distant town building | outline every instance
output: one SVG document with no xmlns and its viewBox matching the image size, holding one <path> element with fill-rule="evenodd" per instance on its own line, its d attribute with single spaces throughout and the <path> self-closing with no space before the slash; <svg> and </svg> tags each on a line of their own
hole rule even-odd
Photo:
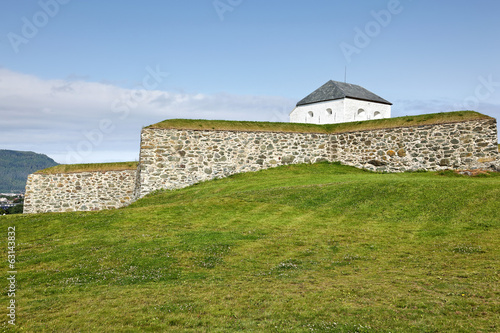
<svg viewBox="0 0 500 333">
<path fill-rule="evenodd" d="M 392 103 L 358 85 L 330 80 L 319 88 L 298 102 L 295 109 L 290 114 L 290 122 L 301 123 L 327 124 L 368 120 L 374 119 L 387 118 L 391 118 L 391 107 Z"/>
</svg>

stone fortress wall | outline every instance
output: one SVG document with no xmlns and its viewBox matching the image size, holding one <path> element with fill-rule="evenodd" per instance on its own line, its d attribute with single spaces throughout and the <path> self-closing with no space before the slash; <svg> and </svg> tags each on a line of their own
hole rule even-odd
<svg viewBox="0 0 500 333">
<path fill-rule="evenodd" d="M 24 213 L 62 212 L 77 211 L 87 211 L 118 208 L 126 206 L 135 201 L 135 197 L 134 193 L 136 185 L 136 178 L 137 170 L 123 170 L 119 171 L 91 172 L 64 173 L 52 174 L 32 174 L 28 176 L 26 188 L 24 207 Z"/>
<path fill-rule="evenodd" d="M 424 170 L 461 169 L 470 169 L 481 168 L 486 169 L 497 168 L 500 156 L 498 152 L 496 120 L 492 119 L 471 121 L 397 128 L 331 135 L 330 142 L 331 161 L 339 161 L 344 164 L 375 171 L 398 172 Z"/>
<path fill-rule="evenodd" d="M 70 174 L 47 175 L 33 174 L 28 179 L 24 213 L 93 210 L 123 207 L 157 189 L 177 189 L 210 179 L 226 177 L 233 174 L 259 170 L 286 164 L 311 163 L 322 161 L 340 162 L 344 164 L 375 171 L 398 172 L 424 170 L 489 168 L 500 168 L 497 141 L 497 124 L 493 118 L 468 121 L 331 134 L 213 130 L 195 130 L 148 128 L 142 129 L 139 169 L 116 172 L 90 172 Z"/>
<path fill-rule="evenodd" d="M 140 179 L 140 197 L 158 189 L 173 189 L 185 187 L 201 181 L 225 177 L 233 174 L 264 169 L 284 164 L 297 163 L 313 163 L 322 160 L 329 160 L 329 134 L 258 132 L 210 131 L 163 129 L 144 129 L 142 133 L 140 163 L 139 167 Z"/>
<path fill-rule="evenodd" d="M 254 171 L 284 164 L 299 163 L 314 163 L 320 161 L 340 162 L 344 164 L 376 171 L 396 172 L 424 170 L 487 168 L 498 159 L 496 120 L 475 120 L 475 121 L 362 131 L 337 134 L 316 134 L 265 132 L 206 131 L 145 128 L 142 133 L 140 162 L 139 166 L 140 188 L 139 192 L 141 197 L 157 189 L 175 189 L 191 185 L 198 182 L 242 172 Z"/>
</svg>

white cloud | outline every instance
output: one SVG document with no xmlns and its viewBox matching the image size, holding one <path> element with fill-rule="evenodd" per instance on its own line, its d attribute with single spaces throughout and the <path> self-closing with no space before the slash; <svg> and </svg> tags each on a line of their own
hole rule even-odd
<svg viewBox="0 0 500 333">
<path fill-rule="evenodd" d="M 294 101 L 280 97 L 262 96 L 245 96 L 222 93 L 213 95 L 174 93 L 160 90 L 124 89 L 111 84 L 80 81 L 73 78 L 65 80 L 43 80 L 34 76 L 23 74 L 0 68 L 0 133 L 0 145 L 1 149 L 28 150 L 47 154 L 61 163 L 83 163 L 128 160 L 137 159 L 141 127 L 170 118 L 185 118 L 274 121 L 287 121 L 289 112 L 294 107 Z"/>
</svg>

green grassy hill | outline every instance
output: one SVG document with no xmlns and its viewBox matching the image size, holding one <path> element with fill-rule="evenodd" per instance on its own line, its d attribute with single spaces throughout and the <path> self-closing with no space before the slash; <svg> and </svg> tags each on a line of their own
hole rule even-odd
<svg viewBox="0 0 500 333">
<path fill-rule="evenodd" d="M 57 163 L 52 159 L 45 155 L 32 152 L 17 151 L 9 150 L 0 150 L 0 193 L 24 192 L 28 175 L 38 170 L 43 169 L 57 165 Z"/>
<path fill-rule="evenodd" d="M 89 172 L 102 171 L 100 172 L 109 171 L 116 171 L 137 169 L 139 162 L 113 162 L 111 163 L 100 163 L 78 164 L 62 164 L 51 167 L 45 169 L 39 170 L 34 173 L 41 174 L 46 174 L 71 173 Z"/>
<path fill-rule="evenodd" d="M 409 116 L 379 119 L 366 121 L 358 121 L 343 123 L 322 125 L 298 123 L 274 122 L 236 121 L 214 120 L 186 119 L 169 119 L 149 126 L 146 128 L 165 129 L 211 130 L 249 131 L 272 132 L 324 133 L 337 133 L 403 127 L 450 123 L 477 120 L 490 120 L 495 118 L 473 111 L 455 111 L 453 112 L 447 112 Z"/>
<path fill-rule="evenodd" d="M 123 209 L 98 212 L 83 212 L 0 217 L 5 234 L 8 226 L 15 226 L 17 244 L 17 328 L 27 332 L 234 332 L 494 332 L 500 330 L 500 176 L 496 174 L 480 177 L 459 176 L 452 172 L 430 173 L 379 174 L 338 165 L 322 163 L 313 165 L 292 165 L 206 182 L 180 190 L 157 192 Z M 5 287 L 8 269 L 5 260 L 1 278 Z M 2 292 L 0 302 L 5 312 L 9 299 Z M 0 246 L 7 249 L 5 235 Z"/>
</svg>

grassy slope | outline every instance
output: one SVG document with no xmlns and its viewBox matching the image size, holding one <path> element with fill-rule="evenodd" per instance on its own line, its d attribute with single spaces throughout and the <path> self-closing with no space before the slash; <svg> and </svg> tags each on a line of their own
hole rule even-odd
<svg viewBox="0 0 500 333">
<path fill-rule="evenodd" d="M 46 174 L 69 173 L 83 172 L 98 171 L 117 171 L 126 170 L 137 169 L 138 162 L 117 162 L 113 163 L 104 163 L 82 164 L 64 164 L 37 171 L 36 174 Z"/>
<path fill-rule="evenodd" d="M 413 126 L 455 122 L 480 119 L 494 119 L 490 117 L 473 111 L 458 111 L 454 112 L 438 113 L 413 116 L 409 116 L 383 119 L 335 124 L 321 125 L 294 123 L 272 122 L 234 121 L 210 120 L 176 119 L 165 120 L 159 123 L 148 126 L 148 128 L 152 128 L 204 130 L 224 130 L 247 131 L 265 131 L 315 133 L 336 133 L 400 127 Z"/>
<path fill-rule="evenodd" d="M 34 332 L 52 331 L 203 332 L 247 331 L 252 332 L 443 332 L 497 331 L 500 327 L 500 220 L 500 176 L 473 178 L 432 173 L 375 174 L 343 166 L 323 164 L 287 166 L 204 183 L 184 189 L 151 195 L 127 208 L 109 211 L 2 217 L 4 231 L 10 225 L 16 225 L 18 248 L 18 323 L 24 330 Z M 5 265 L 1 277 L 5 284 L 7 269 Z M 7 305 L 8 299 L 2 294 L 0 304 Z M 0 247 L 6 248 L 4 236 Z"/>
</svg>

